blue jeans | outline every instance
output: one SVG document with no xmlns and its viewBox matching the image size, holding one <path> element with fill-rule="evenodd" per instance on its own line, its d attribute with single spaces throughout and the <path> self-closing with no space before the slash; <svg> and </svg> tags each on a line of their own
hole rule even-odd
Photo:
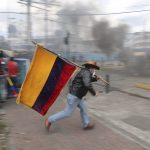
<svg viewBox="0 0 150 150">
<path fill-rule="evenodd" d="M 48 121 L 51 123 L 53 123 L 60 120 L 71 116 L 76 108 L 77 107 L 79 107 L 80 111 L 81 118 L 82 120 L 83 128 L 87 126 L 89 123 L 89 119 L 87 111 L 86 103 L 85 100 L 81 99 L 80 99 L 77 97 L 69 93 L 67 96 L 67 105 L 65 109 L 64 110 L 53 115 L 48 117 Z"/>
</svg>

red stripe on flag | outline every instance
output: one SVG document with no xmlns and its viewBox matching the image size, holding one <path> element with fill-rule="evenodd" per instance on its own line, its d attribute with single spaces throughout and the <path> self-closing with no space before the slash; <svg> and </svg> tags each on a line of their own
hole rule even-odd
<svg viewBox="0 0 150 150">
<path fill-rule="evenodd" d="M 45 115 L 51 105 L 53 104 L 57 97 L 58 96 L 65 85 L 66 83 L 69 79 L 72 74 L 76 68 L 75 66 L 71 66 L 70 64 L 66 64 L 63 69 L 59 79 L 56 86 L 55 87 L 52 93 L 50 99 L 49 97 L 48 101 L 43 108 L 40 113 L 40 114 Z"/>
</svg>

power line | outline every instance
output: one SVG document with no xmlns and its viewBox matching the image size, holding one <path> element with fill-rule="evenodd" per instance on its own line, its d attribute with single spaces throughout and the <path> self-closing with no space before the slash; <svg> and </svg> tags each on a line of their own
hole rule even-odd
<svg viewBox="0 0 150 150">
<path fill-rule="evenodd" d="M 62 6 L 59 4 L 52 3 L 48 3 L 38 2 L 32 1 L 32 3 L 44 5 L 47 4 L 45 5 L 50 5 L 53 6 L 51 5 L 56 6 Z"/>
<path fill-rule="evenodd" d="M 25 15 L 28 13 L 26 12 L 0 12 L 0 14 L 12 14 Z M 43 13 L 31 12 L 33 13 L 31 14 L 45 14 Z"/>
<path fill-rule="evenodd" d="M 30 7 L 32 7 L 43 10 L 49 12 L 47 11 L 51 11 L 50 10 L 37 6 L 33 6 L 35 5 L 31 4 L 35 2 L 31 2 Z M 26 4 L 23 0 L 23 2 L 21 1 L 17 2 L 24 5 L 27 5 L 27 2 Z M 47 5 L 45 6 L 50 5 L 52 4 L 40 3 L 38 4 Z M 54 5 L 57 6 L 61 6 L 59 5 Z"/>
<path fill-rule="evenodd" d="M 142 10 L 128 11 L 120 12 L 106 13 L 97 13 L 93 14 L 95 13 L 91 14 L 51 14 L 54 15 L 67 16 L 101 16 L 110 15 L 114 15 L 127 14 L 134 13 L 143 12 L 150 11 L 150 9 L 144 9 Z"/>
<path fill-rule="evenodd" d="M 6 11 L 8 12 L 0 12 L 2 14 L 23 14 L 23 15 L 28 13 L 24 12 L 10 12 Z"/>
<path fill-rule="evenodd" d="M 52 5 L 51 6 L 53 5 L 58 6 L 57 4 L 48 3 L 50 2 L 47 0 L 45 0 L 44 4 L 43 2 L 39 2 L 33 1 L 30 0 L 30 6 L 28 3 L 29 0 L 28 1 L 26 0 L 21 0 L 17 3 L 20 3 L 28 6 L 30 7 L 28 8 L 33 7 L 44 10 L 45 11 L 44 15 L 45 13 L 44 21 L 45 19 L 45 43 L 47 43 L 48 35 L 48 14 L 49 10 L 48 9 L 47 10 L 48 6 Z M 42 5 L 46 8 L 39 7 L 32 4 L 35 4 Z"/>
<path fill-rule="evenodd" d="M 145 9 L 141 10 L 129 11 L 121 12 L 107 13 L 97 13 L 93 14 L 95 13 L 91 14 L 51 14 L 51 15 L 66 16 L 98 16 L 113 15 L 128 14 L 132 13 L 145 12 L 150 11 L 150 9 Z M 28 14 L 25 12 L 0 12 L 1 13 L 5 14 L 5 13 L 20 14 Z M 30 6 L 33 7 L 44 10 L 49 11 L 51 10 L 47 10 L 43 8 L 35 6 Z M 34 13 L 37 14 L 43 14 L 41 13 Z M 24 4 L 26 3 L 21 3 Z M 19 1 L 18 3 L 20 3 Z"/>
<path fill-rule="evenodd" d="M 60 3 L 54 1 L 53 3 L 53 1 L 51 2 L 45 3 L 43 2 L 31 1 L 31 3 L 39 4 L 43 5 L 47 4 L 45 5 L 48 5 L 61 6 Z M 27 0 L 18 0 L 21 2 L 27 2 Z"/>
<path fill-rule="evenodd" d="M 93 13 L 89 14 L 88 13 L 78 14 L 62 14 L 64 13 L 56 14 L 51 14 L 51 15 L 66 16 L 99 16 L 114 15 L 126 14 L 137 13 L 150 11 L 150 9 L 143 9 L 141 10 L 137 10 L 129 11 L 119 12 L 105 13 L 95 13 L 91 14 Z M 39 7 L 33 6 L 31 7 L 36 7 L 36 8 L 48 11 L 49 11 L 51 10 L 46 10 L 46 9 Z"/>
<path fill-rule="evenodd" d="M 48 11 L 49 11 L 49 10 L 36 6 L 34 6 L 31 4 L 30 3 L 30 7 L 32 7 L 43 10 Z M 21 2 L 17 2 L 21 4 L 27 5 L 27 3 Z"/>
</svg>

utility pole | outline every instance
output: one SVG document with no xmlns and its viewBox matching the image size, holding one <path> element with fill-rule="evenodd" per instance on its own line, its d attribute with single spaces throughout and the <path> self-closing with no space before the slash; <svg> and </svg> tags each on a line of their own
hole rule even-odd
<svg viewBox="0 0 150 150">
<path fill-rule="evenodd" d="M 28 0 L 27 3 L 27 40 L 29 43 L 32 39 L 32 32 L 31 34 L 32 29 L 31 26 L 32 28 L 31 15 L 31 9 L 30 11 L 31 7 L 31 0 Z"/>
<path fill-rule="evenodd" d="M 48 41 L 48 13 L 47 8 L 48 2 L 49 1 L 45 0 L 45 45 L 47 45 Z"/>
<path fill-rule="evenodd" d="M 45 23 L 45 30 L 44 28 L 45 32 L 44 30 L 45 34 L 45 38 L 44 41 L 45 39 L 45 44 L 49 43 L 48 42 L 48 12 L 47 7 L 51 5 L 53 5 L 60 6 L 57 4 L 51 4 L 56 1 L 54 0 L 52 0 L 49 4 L 48 0 L 45 0 L 44 4 L 43 2 L 34 1 L 30 0 L 20 0 L 19 3 L 27 5 L 27 39 L 29 43 L 32 39 L 32 25 L 31 18 L 31 14 L 30 10 L 32 6 L 33 7 L 40 9 L 45 10 L 45 15 L 44 19 Z M 32 3 L 37 4 L 44 5 L 45 7 L 45 9 L 31 5 L 34 4 Z"/>
</svg>

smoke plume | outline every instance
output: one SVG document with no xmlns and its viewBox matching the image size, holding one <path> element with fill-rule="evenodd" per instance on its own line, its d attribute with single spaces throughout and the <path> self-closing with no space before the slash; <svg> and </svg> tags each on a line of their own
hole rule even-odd
<svg viewBox="0 0 150 150">
<path fill-rule="evenodd" d="M 93 36 L 95 40 L 95 43 L 100 50 L 105 54 L 108 56 L 109 56 L 114 52 L 122 49 L 124 45 L 125 37 L 126 39 L 126 34 L 128 30 L 128 26 L 123 24 L 119 25 L 116 27 L 111 27 L 108 21 L 104 20 L 103 21 L 97 22 L 93 25 L 93 31 L 92 29 Z"/>
<path fill-rule="evenodd" d="M 68 3 L 62 7 L 62 9 L 58 11 L 59 19 L 60 21 L 65 22 L 64 26 L 62 23 L 61 26 L 61 27 L 63 30 L 66 29 L 75 34 L 76 34 L 76 36 L 82 32 L 85 27 L 83 26 L 87 26 L 89 25 L 94 21 L 93 16 L 90 16 L 86 17 L 81 15 L 83 14 L 87 14 L 91 12 L 92 10 L 96 10 L 95 6 L 93 5 L 84 4 L 79 1 L 76 1 L 78 2 L 71 4 L 72 3 Z"/>
</svg>

